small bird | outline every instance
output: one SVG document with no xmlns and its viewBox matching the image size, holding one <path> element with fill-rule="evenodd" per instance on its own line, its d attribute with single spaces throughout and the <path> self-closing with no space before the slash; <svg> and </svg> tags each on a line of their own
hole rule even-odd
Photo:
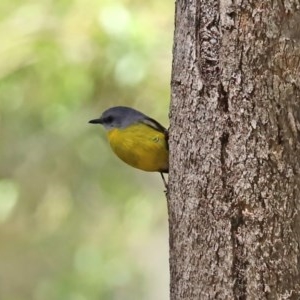
<svg viewBox="0 0 300 300">
<path fill-rule="evenodd" d="M 104 111 L 102 115 L 97 119 L 90 120 L 89 123 L 96 124 L 102 124 L 106 130 L 109 142 L 112 149 L 118 157 L 126 163 L 135 168 L 151 172 L 160 172 L 162 178 L 165 186 L 167 189 L 167 183 L 162 173 L 168 173 L 169 163 L 168 130 L 155 120 L 132 108 L 123 106 L 118 106 L 116 107 L 112 107 Z"/>
</svg>

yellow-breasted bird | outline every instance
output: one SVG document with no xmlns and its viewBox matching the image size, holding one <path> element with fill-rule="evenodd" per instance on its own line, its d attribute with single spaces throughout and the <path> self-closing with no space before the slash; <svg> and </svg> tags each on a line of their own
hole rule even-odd
<svg viewBox="0 0 300 300">
<path fill-rule="evenodd" d="M 112 149 L 119 158 L 131 166 L 145 171 L 156 172 L 154 171 L 160 172 L 166 188 L 167 186 L 163 173 L 168 173 L 169 160 L 168 137 L 168 130 L 155 120 L 132 108 L 122 106 L 118 106 L 107 109 L 98 119 L 89 120 L 89 123 L 96 124 L 102 124 L 107 131 L 107 136 Z"/>
</svg>

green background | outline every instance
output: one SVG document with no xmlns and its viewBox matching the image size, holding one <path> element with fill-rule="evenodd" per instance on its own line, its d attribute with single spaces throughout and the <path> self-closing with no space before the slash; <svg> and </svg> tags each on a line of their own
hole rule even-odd
<svg viewBox="0 0 300 300">
<path fill-rule="evenodd" d="M 158 174 L 144 172 L 131 168 L 116 158 L 109 148 L 103 128 L 88 124 L 88 120 L 98 117 L 104 109 L 117 105 L 128 105 L 141 110 L 168 127 L 169 90 L 173 28 L 174 3 L 159 0 L 139 1 L 85 0 L 39 1 L 1 0 L 0 7 L 0 300 L 111 300 L 168 300 L 168 244 L 167 211 L 163 184 Z"/>
</svg>

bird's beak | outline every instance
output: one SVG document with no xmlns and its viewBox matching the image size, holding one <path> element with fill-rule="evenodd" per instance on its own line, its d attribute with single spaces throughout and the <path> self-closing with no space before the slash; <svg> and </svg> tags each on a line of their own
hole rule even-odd
<svg viewBox="0 0 300 300">
<path fill-rule="evenodd" d="M 96 119 L 94 119 L 89 121 L 89 123 L 94 124 L 102 124 L 102 119 L 100 118 Z"/>
</svg>

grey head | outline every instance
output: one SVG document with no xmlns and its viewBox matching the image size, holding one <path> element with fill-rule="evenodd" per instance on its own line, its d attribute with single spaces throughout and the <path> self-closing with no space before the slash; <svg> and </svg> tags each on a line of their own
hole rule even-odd
<svg viewBox="0 0 300 300">
<path fill-rule="evenodd" d="M 116 106 L 118 107 L 113 107 L 108 109 L 104 111 L 100 118 L 91 120 L 90 119 L 89 123 L 96 124 L 102 124 L 105 128 L 106 130 L 110 130 L 114 128 L 125 128 L 132 124 L 136 123 L 148 117 L 142 113 L 136 110 L 129 107 L 121 106 Z"/>
</svg>

